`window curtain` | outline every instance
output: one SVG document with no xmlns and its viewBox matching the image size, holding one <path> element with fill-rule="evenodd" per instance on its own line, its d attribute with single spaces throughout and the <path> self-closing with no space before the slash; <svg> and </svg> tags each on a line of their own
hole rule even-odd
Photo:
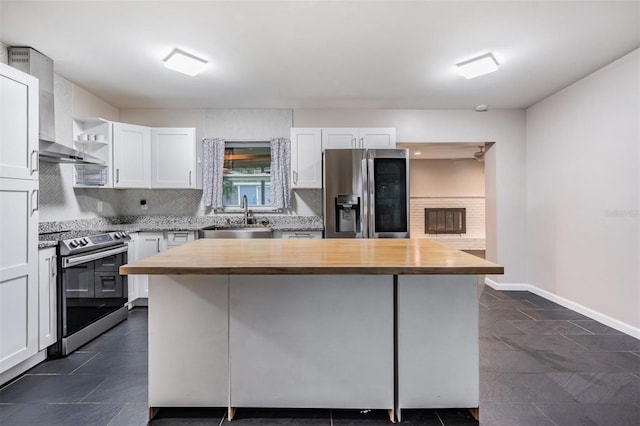
<svg viewBox="0 0 640 426">
<path fill-rule="evenodd" d="M 215 209 L 223 207 L 223 175 L 224 159 L 225 139 L 205 138 L 203 141 L 203 153 L 204 157 L 203 172 L 203 189 L 204 205 Z"/>
<path fill-rule="evenodd" d="M 271 165 L 270 188 L 270 206 L 285 209 L 290 207 L 290 140 L 283 138 L 271 139 Z"/>
</svg>

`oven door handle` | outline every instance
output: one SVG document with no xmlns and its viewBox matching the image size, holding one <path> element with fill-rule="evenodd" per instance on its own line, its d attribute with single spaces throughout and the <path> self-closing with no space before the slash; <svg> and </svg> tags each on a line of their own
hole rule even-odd
<svg viewBox="0 0 640 426">
<path fill-rule="evenodd" d="M 62 267 L 65 268 L 107 257 L 113 255 L 125 252 L 129 249 L 125 244 L 124 246 L 112 249 L 86 255 L 74 257 L 64 258 L 62 262 Z"/>
</svg>

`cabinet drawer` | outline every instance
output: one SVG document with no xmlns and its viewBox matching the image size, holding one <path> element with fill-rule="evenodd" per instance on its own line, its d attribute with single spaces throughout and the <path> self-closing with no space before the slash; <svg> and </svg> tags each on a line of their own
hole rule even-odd
<svg viewBox="0 0 640 426">
<path fill-rule="evenodd" d="M 322 239 L 322 231 L 283 231 L 281 238 L 284 239 Z"/>
<path fill-rule="evenodd" d="M 167 246 L 169 247 L 182 245 L 183 244 L 195 240 L 195 232 L 191 231 L 173 231 L 171 232 L 167 232 Z"/>
</svg>

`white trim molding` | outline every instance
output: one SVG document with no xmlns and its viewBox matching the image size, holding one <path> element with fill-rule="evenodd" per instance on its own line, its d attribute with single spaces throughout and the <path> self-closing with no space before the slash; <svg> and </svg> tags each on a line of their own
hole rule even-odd
<svg viewBox="0 0 640 426">
<path fill-rule="evenodd" d="M 500 291 L 528 291 L 588 317 L 628 335 L 640 339 L 640 328 L 638 328 L 615 319 L 594 310 L 532 285 L 524 283 L 499 283 L 489 277 L 485 277 L 484 283 L 494 289 Z"/>
</svg>

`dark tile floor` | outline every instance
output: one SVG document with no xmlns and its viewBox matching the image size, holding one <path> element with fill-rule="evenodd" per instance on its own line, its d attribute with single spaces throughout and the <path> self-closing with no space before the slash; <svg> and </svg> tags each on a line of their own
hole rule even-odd
<svg viewBox="0 0 640 426">
<path fill-rule="evenodd" d="M 640 426 L 640 341 L 528 292 L 499 292 L 481 285 L 480 308 L 480 424 L 513 426 L 542 425 L 570 426 L 570 425 Z M 143 425 L 147 423 L 147 311 L 142 307 L 130 312 L 129 319 L 64 359 L 46 361 L 0 389 L 0 425 Z M 283 410 L 239 409 L 232 425 L 389 425 L 386 412 L 373 410 Z M 223 409 L 165 409 L 160 411 L 152 425 L 227 425 Z M 402 425 L 477 425 L 467 410 L 404 410 Z"/>
</svg>

